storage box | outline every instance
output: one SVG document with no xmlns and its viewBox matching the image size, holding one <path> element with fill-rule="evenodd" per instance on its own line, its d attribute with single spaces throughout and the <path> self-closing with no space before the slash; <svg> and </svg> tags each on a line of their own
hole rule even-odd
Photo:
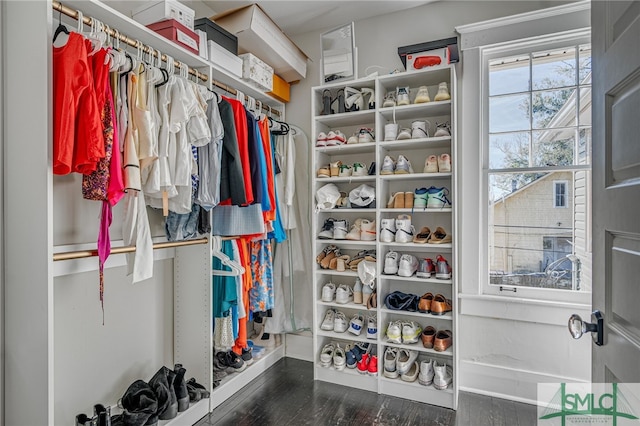
<svg viewBox="0 0 640 426">
<path fill-rule="evenodd" d="M 243 60 L 222 47 L 213 41 L 209 40 L 208 43 L 209 53 L 208 57 L 209 61 L 224 69 L 239 78 L 242 78 L 243 68 Z"/>
<path fill-rule="evenodd" d="M 203 31 L 195 28 L 194 32 L 198 35 L 199 39 L 198 49 L 199 53 L 199 56 L 206 60 L 208 60 L 208 55 L 207 36 L 206 32 Z"/>
<path fill-rule="evenodd" d="M 405 46 L 398 48 L 398 53 L 407 72 L 417 71 L 426 68 L 436 68 L 459 62 L 459 55 L 458 51 L 457 38 L 453 38 L 445 39 Z"/>
<path fill-rule="evenodd" d="M 238 55 L 243 61 L 243 67 L 242 76 L 243 80 L 247 81 L 266 91 L 271 91 L 273 87 L 273 78 L 274 72 L 273 68 L 251 53 Z"/>
<path fill-rule="evenodd" d="M 297 81 L 306 77 L 307 62 L 309 58 L 301 49 L 296 46 L 258 5 L 253 4 L 223 13 L 211 18 L 218 24 L 238 37 L 239 53 L 251 52 L 260 55 L 261 59 L 273 67 L 274 71 L 287 82 Z"/>
<path fill-rule="evenodd" d="M 175 0 L 161 0 L 159 1 L 150 1 L 132 11 L 132 18 L 136 21 L 146 26 L 150 24 L 169 19 L 174 19 L 193 31 L 194 25 L 195 11 L 192 9 Z"/>
<path fill-rule="evenodd" d="M 155 32 L 185 48 L 193 53 L 198 54 L 199 38 L 197 34 L 174 19 L 167 20 L 148 25 L 146 26 Z"/>
<path fill-rule="evenodd" d="M 195 28 L 206 32 L 208 40 L 212 40 L 233 54 L 238 55 L 238 41 L 237 37 L 215 23 L 208 18 L 200 18 L 195 21 Z"/>
<path fill-rule="evenodd" d="M 266 94 L 270 95 L 283 103 L 288 103 L 290 100 L 290 84 L 276 74 L 273 74 L 273 87 L 271 91 Z"/>
</svg>

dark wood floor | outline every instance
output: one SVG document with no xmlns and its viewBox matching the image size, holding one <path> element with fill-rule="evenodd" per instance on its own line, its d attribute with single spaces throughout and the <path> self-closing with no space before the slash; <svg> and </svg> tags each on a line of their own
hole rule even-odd
<svg viewBox="0 0 640 426">
<path fill-rule="evenodd" d="M 459 409 L 455 411 L 402 399 L 313 380 L 313 367 L 312 363 L 286 357 L 199 422 L 196 426 L 223 425 L 243 426 L 258 425 L 262 426 L 307 425 L 383 425 L 396 426 L 403 425 L 474 426 L 531 426 L 536 424 L 536 406 L 468 393 L 460 393 Z"/>
</svg>

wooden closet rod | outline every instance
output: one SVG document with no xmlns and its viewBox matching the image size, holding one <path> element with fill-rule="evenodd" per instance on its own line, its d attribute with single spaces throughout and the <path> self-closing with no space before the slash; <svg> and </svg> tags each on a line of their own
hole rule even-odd
<svg viewBox="0 0 640 426">
<path fill-rule="evenodd" d="M 98 257 L 98 250 L 81 250 L 76 251 L 56 253 L 53 256 L 53 261 L 57 261 L 68 260 L 91 257 Z M 206 244 L 209 242 L 209 238 L 197 239 L 180 241 L 155 243 L 153 246 L 153 250 L 160 249 Z M 136 248 L 135 246 L 126 246 L 124 247 L 116 247 L 111 249 L 110 254 L 118 254 L 135 252 Z M 239 237 L 221 237 L 222 240 L 233 240 Z"/>
<path fill-rule="evenodd" d="M 111 37 L 116 38 L 132 47 L 139 48 L 139 41 L 130 38 L 124 34 L 117 32 L 111 28 L 105 28 L 105 30 Z M 57 1 L 52 1 L 52 6 L 53 10 L 60 12 L 78 21 L 78 11 L 68 7 Z M 184 66 L 187 67 L 188 73 L 205 82 L 209 80 L 209 76 L 189 67 L 185 64 L 179 61 L 175 61 L 175 67 L 180 69 Z M 217 87 L 233 95 L 237 95 L 236 89 L 212 79 L 211 83 Z M 143 44 L 142 51 L 147 54 L 152 53 L 154 57 L 158 57 L 158 51 L 150 52 L 149 46 Z M 277 116 L 281 115 L 278 110 L 274 110 L 263 105 L 261 109 Z M 83 22 L 87 25 L 91 26 L 93 18 L 83 14 Z M 161 61 L 167 62 L 167 56 L 162 53 Z"/>
</svg>

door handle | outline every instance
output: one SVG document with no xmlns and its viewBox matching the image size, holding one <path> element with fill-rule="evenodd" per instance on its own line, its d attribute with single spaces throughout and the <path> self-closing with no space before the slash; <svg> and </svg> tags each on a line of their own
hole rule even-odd
<svg viewBox="0 0 640 426">
<path fill-rule="evenodd" d="M 591 315 L 591 319 L 592 323 L 584 322 L 580 316 L 576 314 L 571 315 L 568 322 L 568 328 L 570 333 L 574 339 L 578 339 L 588 332 L 591 333 L 594 343 L 599 346 L 603 346 L 603 326 L 604 320 L 600 310 L 594 310 Z"/>
</svg>

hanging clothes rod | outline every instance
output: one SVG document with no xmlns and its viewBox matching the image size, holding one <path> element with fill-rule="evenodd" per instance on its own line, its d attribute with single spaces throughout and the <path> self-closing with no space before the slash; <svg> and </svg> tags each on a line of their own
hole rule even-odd
<svg viewBox="0 0 640 426">
<path fill-rule="evenodd" d="M 111 28 L 105 28 L 104 31 L 114 38 L 116 38 L 130 46 L 135 48 L 139 48 L 139 41 L 131 38 Z M 62 3 L 54 0 L 52 3 L 53 10 L 60 12 L 78 21 L 78 11 L 63 5 Z M 194 76 L 204 82 L 209 81 L 209 76 L 189 67 L 185 64 L 179 61 L 175 61 L 175 67 L 179 69 L 183 67 L 187 67 L 188 73 Z M 227 85 L 212 79 L 210 83 L 232 95 L 237 95 L 237 90 Z M 142 51 L 147 54 L 151 54 L 155 57 L 158 57 L 158 52 L 149 48 L 149 46 L 143 44 Z M 261 109 L 277 116 L 281 115 L 279 111 L 263 105 Z M 87 25 L 92 25 L 93 18 L 89 16 L 83 15 L 83 23 Z M 167 56 L 163 53 L 160 59 L 165 62 L 167 61 Z"/>
<path fill-rule="evenodd" d="M 58 261 L 94 257 L 98 256 L 98 250 L 80 250 L 76 251 L 56 253 L 53 256 L 53 261 Z M 210 240 L 207 238 L 200 238 L 202 239 L 187 240 L 181 241 L 156 243 L 152 246 L 154 250 L 160 249 L 180 247 L 186 246 L 207 244 Z M 127 246 L 123 247 L 116 247 L 111 249 L 111 254 L 119 254 L 135 252 L 136 248 L 135 246 Z M 221 237 L 222 240 L 234 240 L 239 238 L 234 236 L 235 237 Z"/>
</svg>

